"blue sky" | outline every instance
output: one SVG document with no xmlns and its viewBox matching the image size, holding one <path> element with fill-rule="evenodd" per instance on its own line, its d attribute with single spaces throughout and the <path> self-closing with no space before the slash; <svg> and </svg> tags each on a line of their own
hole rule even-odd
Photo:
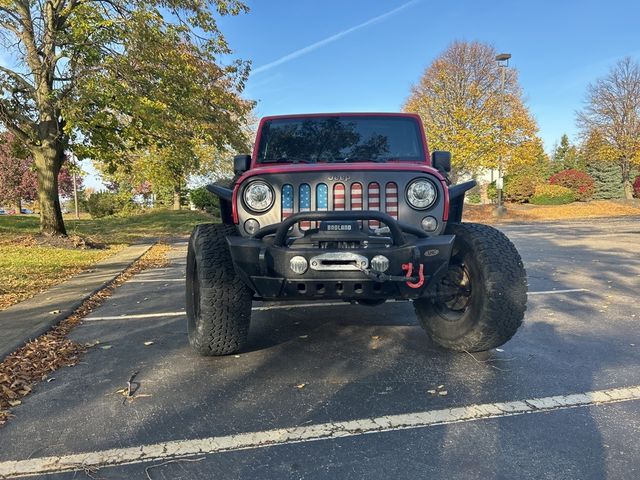
<svg viewBox="0 0 640 480">
<path fill-rule="evenodd" d="M 238 57 L 253 61 L 254 71 L 247 85 L 246 97 L 258 100 L 257 112 L 260 116 L 273 114 L 334 111 L 399 111 L 408 94 L 411 84 L 417 81 L 427 65 L 454 40 L 476 40 L 493 44 L 497 49 L 513 54 L 511 65 L 518 69 L 527 104 L 537 120 L 547 151 L 551 149 L 563 133 L 575 136 L 575 111 L 581 107 L 587 84 L 605 73 L 615 61 L 628 55 L 640 60 L 640 4 L 637 0 L 591 1 L 451 1 L 447 2 L 392 0 L 248 0 L 250 14 L 221 20 L 221 28 Z"/>
</svg>

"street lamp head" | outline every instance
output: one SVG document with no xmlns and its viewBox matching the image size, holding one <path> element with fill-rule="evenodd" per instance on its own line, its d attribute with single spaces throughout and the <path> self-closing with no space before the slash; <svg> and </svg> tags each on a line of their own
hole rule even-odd
<svg viewBox="0 0 640 480">
<path fill-rule="evenodd" d="M 502 54 L 498 54 L 495 58 L 496 61 L 506 61 L 510 59 L 511 58 L 511 54 L 507 53 L 500 53 Z"/>
</svg>

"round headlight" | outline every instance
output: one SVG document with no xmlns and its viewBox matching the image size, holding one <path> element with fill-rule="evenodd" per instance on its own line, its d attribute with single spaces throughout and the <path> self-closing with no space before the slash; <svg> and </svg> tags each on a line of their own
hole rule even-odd
<svg viewBox="0 0 640 480">
<path fill-rule="evenodd" d="M 262 181 L 254 181 L 247 186 L 244 191 L 244 201 L 246 206 L 251 210 L 255 212 L 263 212 L 269 209 L 273 205 L 274 199 L 274 194 L 272 188 L 266 183 Z"/>
<path fill-rule="evenodd" d="M 407 200 L 411 206 L 417 209 L 426 209 L 433 205 L 437 196 L 437 189 L 431 181 L 424 179 L 416 179 L 409 184 L 407 188 Z"/>
</svg>

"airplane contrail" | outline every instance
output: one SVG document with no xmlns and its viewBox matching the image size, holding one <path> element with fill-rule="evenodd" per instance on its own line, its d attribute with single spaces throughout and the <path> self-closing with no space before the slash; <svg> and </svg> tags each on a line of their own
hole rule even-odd
<svg viewBox="0 0 640 480">
<path fill-rule="evenodd" d="M 258 67 L 250 72 L 253 74 L 263 72 L 311 52 L 348 35 L 356 31 L 383 20 L 403 10 L 412 6 L 421 0 L 412 0 L 394 9 L 340 32 L 307 46 L 290 53 L 274 61 Z"/>
</svg>

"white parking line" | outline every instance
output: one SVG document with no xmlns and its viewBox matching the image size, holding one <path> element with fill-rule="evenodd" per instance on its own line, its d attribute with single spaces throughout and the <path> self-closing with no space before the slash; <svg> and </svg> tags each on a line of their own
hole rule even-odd
<svg viewBox="0 0 640 480">
<path fill-rule="evenodd" d="M 89 322 L 107 320 L 122 320 L 143 318 L 154 318 L 176 316 L 185 316 L 187 312 L 183 311 L 177 312 L 165 312 L 159 313 L 137 314 L 126 315 L 112 316 L 90 317 L 84 319 L 83 322 Z"/>
<path fill-rule="evenodd" d="M 454 408 L 336 422 L 244 433 L 233 435 L 167 442 L 126 448 L 105 450 L 61 456 L 55 456 L 0 462 L 0 476 L 32 475 L 147 462 L 225 452 L 348 437 L 398 430 L 421 428 L 439 425 L 474 421 L 595 405 L 640 400 L 640 385 L 590 392 L 466 406 Z"/>
<path fill-rule="evenodd" d="M 261 311 L 284 310 L 299 308 L 342 306 L 350 305 L 350 302 L 318 302 L 314 303 L 305 303 L 274 305 L 270 305 L 253 307 L 251 311 Z M 184 310 L 177 312 L 168 312 L 111 316 L 91 317 L 87 318 L 83 321 L 87 322 L 107 320 L 120 320 L 137 319 L 154 318 L 176 316 L 183 316 L 187 314 Z M 581 292 L 585 292 L 590 291 L 587 289 L 567 289 L 563 290 L 539 291 L 528 292 L 528 295 L 544 295 L 561 294 Z M 393 300 L 387 300 L 387 303 L 409 303 L 409 301 L 403 300 Z"/>
<path fill-rule="evenodd" d="M 585 292 L 589 291 L 588 289 L 580 288 L 578 289 L 568 289 L 560 290 L 540 291 L 528 292 L 528 295 L 542 295 L 561 294 L 570 293 L 581 292 Z"/>
<path fill-rule="evenodd" d="M 322 307 L 331 306 L 340 306 L 351 305 L 351 303 L 347 301 L 340 302 L 326 302 L 304 303 L 289 304 L 279 305 L 271 305 L 255 307 L 252 308 L 252 311 L 261 311 L 278 310 L 294 308 Z M 389 303 L 408 303 L 408 300 L 397 300 L 391 299 L 386 301 Z"/>
<path fill-rule="evenodd" d="M 294 304 L 276 305 L 272 305 L 253 307 L 251 311 L 263 311 L 278 310 L 296 308 L 320 307 L 331 306 L 345 306 L 351 304 L 348 302 L 318 302 L 314 303 Z"/>
<path fill-rule="evenodd" d="M 157 282 L 161 283 L 178 282 L 185 282 L 185 278 L 180 278 L 158 279 L 154 279 L 134 278 L 130 280 L 128 280 L 128 283 L 144 283 Z"/>
</svg>

